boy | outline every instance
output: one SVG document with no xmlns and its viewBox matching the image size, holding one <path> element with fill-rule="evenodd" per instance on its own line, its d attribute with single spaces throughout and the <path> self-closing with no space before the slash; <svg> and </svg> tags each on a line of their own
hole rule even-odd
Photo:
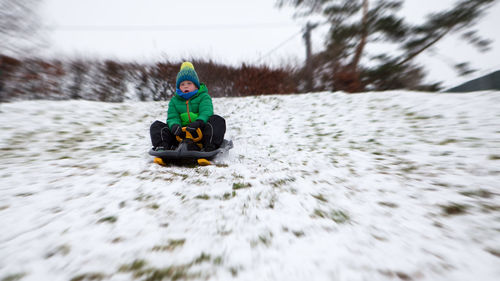
<svg viewBox="0 0 500 281">
<path fill-rule="evenodd" d="M 193 150 L 212 151 L 220 147 L 223 141 L 226 128 L 225 121 L 222 117 L 213 114 L 213 107 L 212 100 L 205 84 L 199 82 L 198 76 L 191 62 L 184 62 L 181 66 L 180 70 L 176 78 L 176 92 L 169 102 L 167 117 L 167 124 L 157 120 L 151 125 L 150 130 L 151 139 L 154 150 L 174 150 L 179 144 L 175 136 L 182 138 L 184 142 L 188 143 L 188 150 Z M 202 149 L 190 139 L 186 139 L 182 127 L 186 127 L 186 131 L 190 132 L 193 137 L 197 137 L 197 128 L 201 129 L 202 135 Z"/>
</svg>

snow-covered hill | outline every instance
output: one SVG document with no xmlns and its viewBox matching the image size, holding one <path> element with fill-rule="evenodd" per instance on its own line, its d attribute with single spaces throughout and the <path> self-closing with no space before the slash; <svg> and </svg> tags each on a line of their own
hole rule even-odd
<svg viewBox="0 0 500 281">
<path fill-rule="evenodd" d="M 301 95 L 214 99 L 215 111 L 226 118 L 228 126 L 227 138 L 233 139 L 235 148 L 215 165 L 206 167 L 174 166 L 162 167 L 153 163 L 149 154 L 149 125 L 156 119 L 164 120 L 167 103 L 134 103 L 112 104 L 81 101 L 37 101 L 0 104 L 0 280 L 288 280 L 500 280 L 500 93 L 436 94 L 396 91 L 353 95 L 326 92 Z"/>
</svg>

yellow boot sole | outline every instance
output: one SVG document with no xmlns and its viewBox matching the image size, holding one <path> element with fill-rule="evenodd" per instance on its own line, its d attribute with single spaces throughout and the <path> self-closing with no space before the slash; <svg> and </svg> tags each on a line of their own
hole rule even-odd
<svg viewBox="0 0 500 281">
<path fill-rule="evenodd" d="M 200 166 L 204 166 L 211 165 L 211 162 L 209 160 L 202 158 L 198 159 L 197 161 Z"/>
<path fill-rule="evenodd" d="M 155 158 L 154 159 L 154 163 L 164 166 L 166 165 L 162 158 L 157 157 Z"/>
</svg>

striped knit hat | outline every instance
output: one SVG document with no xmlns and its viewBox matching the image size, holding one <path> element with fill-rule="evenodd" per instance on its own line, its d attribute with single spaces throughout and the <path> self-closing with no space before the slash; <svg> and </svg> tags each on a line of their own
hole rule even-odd
<svg viewBox="0 0 500 281">
<path fill-rule="evenodd" d="M 177 74 L 176 81 L 176 88 L 179 89 L 180 84 L 184 81 L 190 81 L 194 83 L 198 89 L 200 88 L 200 84 L 198 76 L 196 72 L 192 63 L 188 62 L 184 62 L 181 66 L 179 73 Z"/>
</svg>

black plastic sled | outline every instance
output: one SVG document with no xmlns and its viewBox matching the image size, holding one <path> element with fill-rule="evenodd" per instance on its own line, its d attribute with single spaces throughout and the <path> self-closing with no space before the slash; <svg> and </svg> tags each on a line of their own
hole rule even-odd
<svg viewBox="0 0 500 281">
<path fill-rule="evenodd" d="M 167 160 L 171 159 L 172 160 L 195 159 L 211 159 L 219 154 L 227 152 L 229 149 L 233 148 L 233 141 L 224 139 L 223 142 L 219 148 L 215 150 L 206 152 L 204 151 L 199 151 L 187 150 L 187 144 L 182 142 L 175 150 L 166 150 L 156 151 L 152 149 L 149 152 L 150 155 Z"/>
<path fill-rule="evenodd" d="M 165 161 L 166 162 L 180 161 L 191 160 L 197 160 L 198 164 L 203 166 L 212 164 L 209 160 L 220 154 L 227 152 L 229 149 L 233 148 L 233 141 L 224 139 L 223 142 L 219 148 L 212 151 L 204 151 L 188 150 L 187 148 L 188 144 L 181 139 L 178 135 L 176 138 L 179 142 L 179 146 L 174 150 L 164 150 L 158 151 L 151 149 L 149 152 L 150 155 L 155 156 L 154 162 L 161 165 L 166 165 Z M 198 137 L 194 138 L 191 133 L 187 131 L 184 126 L 182 129 L 186 136 L 185 139 L 189 139 L 196 143 L 202 139 L 202 133 L 200 128 L 197 128 L 197 136 Z"/>
</svg>

